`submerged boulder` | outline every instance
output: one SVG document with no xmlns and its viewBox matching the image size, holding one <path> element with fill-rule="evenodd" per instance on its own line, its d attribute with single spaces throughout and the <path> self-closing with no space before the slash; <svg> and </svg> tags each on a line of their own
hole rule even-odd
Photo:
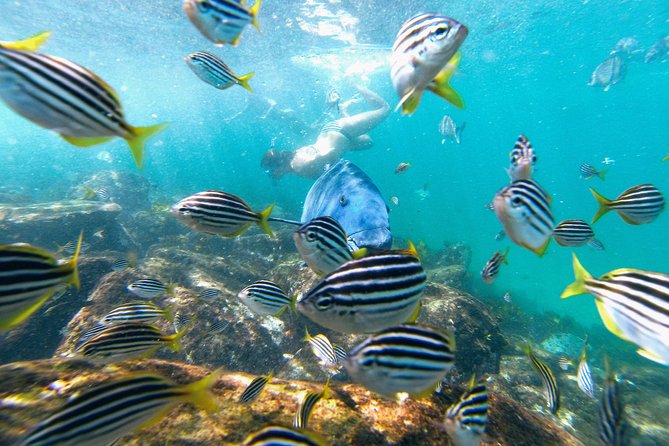
<svg viewBox="0 0 669 446">
<path fill-rule="evenodd" d="M 221 407 L 211 415 L 189 404 L 177 404 L 158 423 L 122 437 L 118 444 L 131 445 L 164 445 L 168 444 L 209 445 L 239 445 L 248 434 L 271 424 L 290 426 L 298 406 L 305 393 L 322 389 L 324 383 L 273 379 L 257 401 L 248 405 L 239 404 L 238 398 L 254 376 L 233 372 L 221 374 L 212 390 Z M 352 384 L 330 383 L 330 397 L 319 401 L 314 409 L 309 428 L 323 435 L 330 445 L 453 445 L 441 424 L 446 408 L 458 398 L 463 388 L 444 387 L 443 393 L 423 400 L 398 402 L 381 399 L 362 387 Z M 14 444 L 32 427 L 59 409 L 73 393 L 85 391 L 95 384 L 138 371 L 162 375 L 178 383 L 186 384 L 202 378 L 211 371 L 204 368 L 181 363 L 156 360 L 129 361 L 118 367 L 101 369 L 93 368 L 79 362 L 46 360 L 8 364 L 0 367 L 0 395 L 4 413 L 0 420 L 0 444 Z M 581 445 L 579 441 L 544 418 L 530 412 L 517 402 L 493 391 L 491 397 L 486 444 L 525 445 Z"/>
</svg>

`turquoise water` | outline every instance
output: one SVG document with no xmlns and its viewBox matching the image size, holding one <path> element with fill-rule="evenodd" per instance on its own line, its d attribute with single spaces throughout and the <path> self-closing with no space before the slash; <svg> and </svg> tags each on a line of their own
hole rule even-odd
<svg viewBox="0 0 669 446">
<path fill-rule="evenodd" d="M 534 177 L 552 196 L 556 222 L 569 218 L 591 219 L 598 207 L 587 188 L 591 186 L 610 199 L 635 184 L 650 183 L 669 194 L 669 162 L 660 162 L 669 151 L 669 62 L 643 64 L 643 54 L 629 61 L 626 79 L 606 92 L 586 85 L 592 72 L 622 37 L 635 37 L 645 50 L 669 32 L 669 4 L 664 0 L 624 1 L 595 0 L 527 1 L 481 1 L 437 2 L 397 1 L 391 9 L 386 1 L 330 2 L 264 1 L 260 22 L 262 33 L 247 27 L 238 47 L 213 48 L 185 18 L 178 1 L 127 1 L 59 2 L 4 0 L 0 22 L 0 40 L 17 40 L 47 29 L 53 33 L 43 51 L 78 62 L 99 74 L 119 93 L 129 122 L 135 126 L 169 122 L 169 128 L 148 142 L 144 174 L 154 185 L 154 198 L 170 203 L 200 190 L 220 188 L 243 196 L 256 210 L 275 202 L 283 217 L 297 218 L 312 180 L 289 176 L 275 183 L 260 169 L 260 157 L 271 146 L 288 149 L 310 143 L 319 132 L 315 127 L 300 136 L 270 118 L 258 119 L 266 107 L 259 98 L 271 98 L 282 108 L 291 108 L 306 123 L 314 123 L 323 113 L 325 92 L 335 85 L 346 99 L 354 93 L 345 79 L 347 70 L 363 74 L 363 81 L 394 106 L 398 99 L 390 82 L 386 60 L 399 25 L 416 10 L 438 10 L 462 21 L 471 31 L 462 48 L 462 64 L 452 83 L 465 99 L 467 107 L 462 111 L 427 93 L 414 117 L 393 113 L 372 132 L 374 147 L 345 156 L 370 174 L 387 199 L 398 196 L 399 206 L 390 205 L 393 235 L 427 243 L 428 249 L 440 249 L 444 243 L 464 242 L 472 247 L 471 285 L 477 294 L 499 298 L 509 290 L 516 304 L 532 312 L 552 311 L 587 326 L 602 326 L 590 295 L 559 301 L 560 291 L 573 280 L 570 249 L 552 244 L 543 259 L 514 245 L 498 280 L 490 287 L 479 281 L 478 273 L 493 252 L 512 244 L 493 240 L 501 225 L 484 206 L 507 181 L 508 153 L 521 132 L 532 141 L 539 159 Z M 98 170 L 136 170 L 125 142 L 119 139 L 95 148 L 78 149 L 15 114 L 4 105 L 0 107 L 1 178 L 4 186 L 24 191 L 35 201 L 59 200 L 70 186 Z M 629 226 L 614 214 L 605 216 L 593 228 L 607 250 L 577 249 L 583 265 L 595 276 L 623 266 L 669 272 L 669 218 L 665 213 L 654 224 Z M 218 91 L 197 79 L 182 60 L 186 54 L 205 49 L 217 53 L 239 74 L 255 71 L 251 84 L 258 99 L 239 87 Z M 316 4 L 347 12 L 350 24 L 333 37 L 312 30 L 326 20 L 310 17 Z M 461 144 L 442 143 L 437 124 L 446 113 L 458 123 L 467 122 Z M 580 163 L 611 169 L 605 181 L 579 179 Z M 406 174 L 394 175 L 398 162 L 412 163 Z M 607 167 L 599 162 L 608 156 L 617 162 Z M 623 343 L 612 335 L 608 338 L 614 347 Z M 98 159 L 106 151 L 112 160 Z"/>
</svg>

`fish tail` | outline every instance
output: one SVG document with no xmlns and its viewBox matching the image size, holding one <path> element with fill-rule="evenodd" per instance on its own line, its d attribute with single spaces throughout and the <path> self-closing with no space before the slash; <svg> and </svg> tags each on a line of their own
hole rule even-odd
<svg viewBox="0 0 669 446">
<path fill-rule="evenodd" d="M 220 407 L 216 396 L 211 392 L 211 388 L 215 385 L 222 373 L 222 368 L 219 368 L 200 380 L 183 387 L 184 395 L 182 399 L 187 402 L 191 403 L 202 408 L 210 413 L 217 411 Z"/>
<path fill-rule="evenodd" d="M 253 93 L 253 91 L 248 82 L 254 75 L 254 71 L 244 75 L 238 78 L 239 82 L 239 86 L 240 85 L 247 90 L 252 93 Z"/>
<path fill-rule="evenodd" d="M 169 283 L 168 284 L 165 293 L 166 294 L 169 296 L 175 297 L 175 293 L 174 293 L 176 288 L 176 284 L 172 282 L 171 282 Z"/>
<path fill-rule="evenodd" d="M 75 252 L 73 256 L 63 267 L 64 269 L 71 270 L 72 272 L 67 282 L 68 283 L 74 286 L 78 289 L 80 288 L 80 282 L 78 272 L 78 268 L 77 264 L 80 253 L 83 240 L 83 230 L 80 234 Z"/>
<path fill-rule="evenodd" d="M 570 297 L 576 295 L 587 293 L 585 286 L 586 281 L 592 278 L 592 277 L 585 269 L 581 264 L 578 259 L 575 253 L 573 255 L 573 265 L 575 280 L 572 284 L 568 285 L 562 293 L 560 297 L 562 299 Z"/>
<path fill-rule="evenodd" d="M 172 304 L 164 309 L 163 312 L 164 317 L 170 322 L 174 322 L 174 311 L 176 307 L 176 304 Z"/>
<path fill-rule="evenodd" d="M 609 171 L 609 169 L 605 169 L 597 173 L 597 176 L 603 181 L 605 180 L 605 176 Z"/>
<path fill-rule="evenodd" d="M 34 51 L 38 49 L 49 37 L 51 34 L 50 30 L 45 32 L 39 33 L 23 40 L 10 42 L 5 42 L 0 44 L 3 48 L 7 48 L 15 50 Z"/>
<path fill-rule="evenodd" d="M 589 189 L 599 204 L 599 208 L 592 220 L 591 224 L 593 224 L 609 211 L 609 206 L 612 201 L 604 197 L 598 193 L 592 188 Z"/>
<path fill-rule="evenodd" d="M 258 19 L 258 15 L 261 4 L 261 0 L 257 0 L 253 7 L 249 10 L 249 12 L 253 18 L 252 20 L 252 24 L 259 32 L 260 30 Z"/>
<path fill-rule="evenodd" d="M 142 168 L 144 159 L 144 145 L 147 139 L 164 129 L 168 125 L 164 123 L 145 127 L 132 127 L 132 136 L 126 139 L 136 164 L 138 168 Z"/>
<path fill-rule="evenodd" d="M 661 160 L 664 161 L 669 161 L 669 155 L 667 155 Z"/>
<path fill-rule="evenodd" d="M 324 399 L 328 399 L 330 395 L 329 387 L 330 383 L 330 377 L 328 377 L 324 386 L 321 392 L 322 396 L 321 398 Z"/>
<path fill-rule="evenodd" d="M 465 106 L 464 101 L 457 91 L 451 87 L 449 82 L 456 70 L 461 59 L 461 53 L 457 52 L 442 71 L 436 76 L 433 82 L 426 88 L 441 97 L 459 109 L 464 109 Z"/>
<path fill-rule="evenodd" d="M 166 340 L 169 342 L 169 346 L 173 351 L 178 353 L 180 350 L 180 339 L 184 336 L 185 332 L 189 329 L 192 323 L 192 322 L 184 327 L 179 331 L 171 335 L 167 336 Z"/>
<path fill-rule="evenodd" d="M 259 213 L 260 219 L 257 224 L 271 237 L 273 237 L 273 234 L 270 228 L 268 223 L 268 219 L 273 209 L 274 203 Z"/>
<path fill-rule="evenodd" d="M 290 303 L 289 305 L 293 314 L 296 316 L 298 315 L 297 304 L 297 295 L 293 295 L 292 297 L 291 295 Z M 308 331 L 307 334 L 308 336 Z"/>
<path fill-rule="evenodd" d="M 502 255 L 502 261 L 503 263 L 508 265 L 507 256 L 510 251 L 510 247 L 507 247 L 507 248 L 503 254 Z"/>
</svg>

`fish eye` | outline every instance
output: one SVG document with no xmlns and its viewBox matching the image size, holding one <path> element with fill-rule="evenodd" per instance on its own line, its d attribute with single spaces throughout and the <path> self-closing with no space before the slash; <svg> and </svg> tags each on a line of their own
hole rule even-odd
<svg viewBox="0 0 669 446">
<path fill-rule="evenodd" d="M 190 214 L 190 213 L 189 209 L 185 207 L 181 207 L 178 210 L 178 214 L 186 216 Z"/>
<path fill-rule="evenodd" d="M 518 207 L 521 205 L 522 201 L 519 197 L 514 197 L 511 199 L 511 203 L 513 207 Z"/>
<path fill-rule="evenodd" d="M 310 230 L 306 232 L 306 237 L 308 241 L 315 241 L 317 237 L 315 231 Z"/>
<path fill-rule="evenodd" d="M 205 1 L 197 1 L 197 7 L 199 11 L 205 13 L 209 11 L 210 7 L 210 5 Z"/>
<path fill-rule="evenodd" d="M 316 307 L 320 310 L 326 310 L 332 306 L 333 302 L 333 300 L 331 296 L 326 295 L 321 297 L 317 299 L 315 303 Z"/>
<path fill-rule="evenodd" d="M 538 156 L 534 155 L 532 157 L 532 162 L 533 164 L 536 163 L 537 159 L 537 157 Z"/>
<path fill-rule="evenodd" d="M 346 199 L 345 195 L 341 195 L 339 199 L 340 204 L 343 205 L 346 203 Z"/>
<path fill-rule="evenodd" d="M 435 30 L 434 35 L 436 39 L 440 40 L 444 38 L 447 34 L 449 29 L 447 26 L 440 26 Z"/>
<path fill-rule="evenodd" d="M 519 159 L 520 158 L 518 154 L 515 153 L 511 155 L 511 159 L 513 162 L 517 162 Z"/>
</svg>

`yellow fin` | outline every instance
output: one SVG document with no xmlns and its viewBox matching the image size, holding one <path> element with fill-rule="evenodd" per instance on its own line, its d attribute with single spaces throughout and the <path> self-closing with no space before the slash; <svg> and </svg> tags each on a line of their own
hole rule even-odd
<svg viewBox="0 0 669 446">
<path fill-rule="evenodd" d="M 599 208 L 592 220 L 591 224 L 593 224 L 609 211 L 609 206 L 612 201 L 604 197 L 598 193 L 592 188 L 589 189 L 599 204 Z"/>
<path fill-rule="evenodd" d="M 415 87 L 402 97 L 395 110 L 402 108 L 402 115 L 407 114 L 410 116 L 414 113 L 418 106 L 420 102 L 423 92 L 422 90 L 418 91 Z"/>
<path fill-rule="evenodd" d="M 422 302 L 418 302 L 415 309 L 409 317 L 405 322 L 406 323 L 415 323 L 419 316 L 422 308 Z"/>
<path fill-rule="evenodd" d="M 78 290 L 80 287 L 80 282 L 78 272 L 78 268 L 77 264 L 83 240 L 83 230 L 79 236 L 76 249 L 74 255 L 68 262 L 64 264 L 59 267 L 59 271 L 71 271 L 70 275 L 65 283 L 75 286 Z"/>
<path fill-rule="evenodd" d="M 258 15 L 261 4 L 261 0 L 257 0 L 253 7 L 249 10 L 249 12 L 253 18 L 252 21 L 252 25 L 259 31 L 260 31 L 258 19 Z"/>
<path fill-rule="evenodd" d="M 508 265 L 507 256 L 510 250 L 510 247 L 507 247 L 507 248 L 503 254 L 502 253 L 502 257 L 501 261 L 505 264 Z"/>
<path fill-rule="evenodd" d="M 282 316 L 290 305 L 287 305 L 285 306 L 275 314 L 273 316 L 278 318 Z"/>
<path fill-rule="evenodd" d="M 352 258 L 355 259 L 360 259 L 366 256 L 367 254 L 368 249 L 366 248 L 361 248 L 351 252 Z"/>
<path fill-rule="evenodd" d="M 257 224 L 271 237 L 273 237 L 273 234 L 268 224 L 268 219 L 273 209 L 274 203 L 258 214 L 260 218 L 259 222 Z"/>
<path fill-rule="evenodd" d="M 46 302 L 53 294 L 55 290 L 50 290 L 43 295 L 33 304 L 17 313 L 8 314 L 8 318 L 5 314 L 0 320 L 0 332 L 13 328 L 22 322 L 30 316 Z"/>
<path fill-rule="evenodd" d="M 174 320 L 174 314 L 173 314 L 176 307 L 176 304 L 172 304 L 167 307 L 163 310 L 163 315 L 169 322 L 173 322 Z"/>
<path fill-rule="evenodd" d="M 457 91 L 451 87 L 449 82 L 456 70 L 461 60 L 461 53 L 457 52 L 444 68 L 439 73 L 432 82 L 428 85 L 426 89 L 438 95 L 459 109 L 464 109 L 464 101 Z"/>
<path fill-rule="evenodd" d="M 667 155 L 661 160 L 664 161 L 669 161 L 669 155 Z"/>
<path fill-rule="evenodd" d="M 645 358 L 655 362 L 666 366 L 669 365 L 669 361 L 666 360 L 656 354 L 645 349 L 642 348 L 637 350 L 637 353 L 641 356 Z"/>
<path fill-rule="evenodd" d="M 248 82 L 254 75 L 254 71 L 244 75 L 238 78 L 239 85 L 246 89 L 246 90 L 253 93 L 253 91 Z"/>
<path fill-rule="evenodd" d="M 186 393 L 182 398 L 185 402 L 188 402 L 202 408 L 210 413 L 214 412 L 219 409 L 219 404 L 215 395 L 211 392 L 211 388 L 215 385 L 222 373 L 223 369 L 219 368 L 204 378 L 200 380 L 185 386 L 181 389 Z"/>
<path fill-rule="evenodd" d="M 575 280 L 572 284 L 568 285 L 562 293 L 560 297 L 562 299 L 570 297 L 576 295 L 588 293 L 585 287 L 585 282 L 593 278 L 585 269 L 581 264 L 578 259 L 575 253 L 573 253 L 573 267 L 575 278 Z"/>
<path fill-rule="evenodd" d="M 163 340 L 169 343 L 170 348 L 175 352 L 180 352 L 180 340 L 184 335 L 186 331 L 191 327 L 192 321 L 182 328 L 182 330 L 171 335 L 163 337 Z"/>
<path fill-rule="evenodd" d="M 605 169 L 597 173 L 597 175 L 601 180 L 605 180 L 605 175 L 610 171 L 607 169 Z"/>
<path fill-rule="evenodd" d="M 8 48 L 15 50 L 34 51 L 38 49 L 49 37 L 51 35 L 51 31 L 46 31 L 32 36 L 26 39 L 18 41 L 8 42 L 0 42 L 0 47 Z"/>
<path fill-rule="evenodd" d="M 537 248 L 533 248 L 525 244 L 520 245 L 522 246 L 536 254 L 540 257 L 542 257 L 545 253 L 550 242 L 551 238 L 549 237 L 544 244 Z"/>
<path fill-rule="evenodd" d="M 631 225 L 638 225 L 641 224 L 637 221 L 633 220 L 628 216 L 623 213 L 625 211 L 618 211 L 618 215 L 620 216 L 623 221 Z"/>
<path fill-rule="evenodd" d="M 151 126 L 141 127 L 132 127 L 132 136 L 126 139 L 136 164 L 139 169 L 143 166 L 144 156 L 144 145 L 147 139 L 166 128 L 167 124 L 162 123 Z"/>
<path fill-rule="evenodd" d="M 606 306 L 600 299 L 596 299 L 595 302 L 601 318 L 605 326 L 609 331 L 617 336 L 623 340 L 630 341 L 623 333 L 618 326 L 611 316 Z"/>
<path fill-rule="evenodd" d="M 232 233 L 222 235 L 225 237 L 232 238 L 230 237 L 235 237 L 243 233 L 250 228 L 252 224 L 251 223 L 244 225 L 242 228 Z M 216 234 L 212 232 L 211 234 Z"/>
<path fill-rule="evenodd" d="M 113 138 L 111 137 L 82 138 L 63 135 L 59 135 L 69 143 L 78 147 L 84 148 L 93 146 L 108 142 Z"/>
</svg>

